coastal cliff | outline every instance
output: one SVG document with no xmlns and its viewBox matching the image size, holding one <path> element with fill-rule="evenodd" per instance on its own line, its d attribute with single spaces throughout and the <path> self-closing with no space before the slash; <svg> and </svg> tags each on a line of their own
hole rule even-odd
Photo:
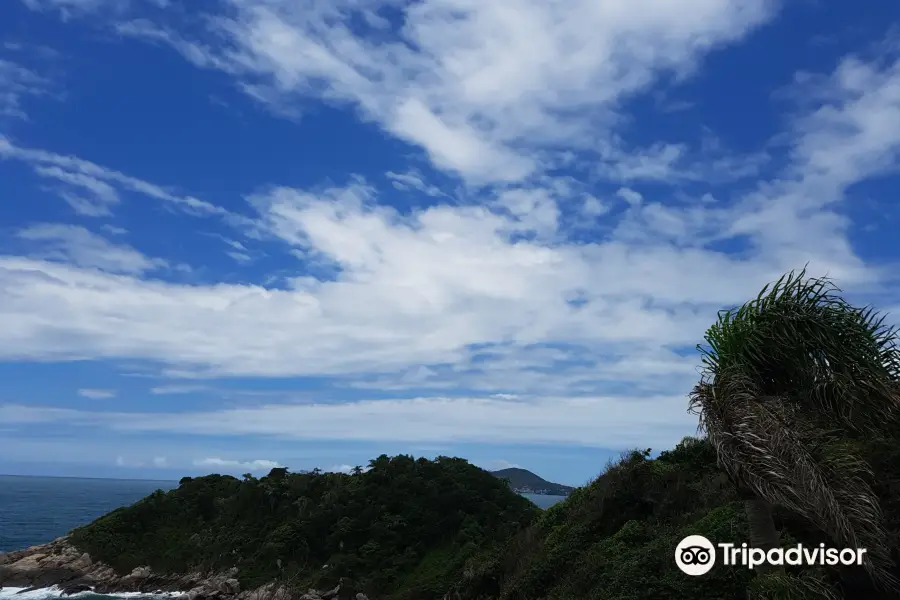
<svg viewBox="0 0 900 600">
<path fill-rule="evenodd" d="M 525 598 L 614 600 L 702 598 L 706 600 L 745 599 L 754 572 L 741 568 L 718 566 L 702 577 L 688 577 L 675 566 L 673 550 L 686 535 L 703 535 L 715 542 L 740 542 L 750 539 L 741 499 L 727 477 L 716 468 L 716 451 L 708 441 L 688 438 L 653 459 L 646 450 L 627 453 L 591 483 L 575 490 L 568 499 L 542 512 L 509 489 L 506 483 L 460 459 L 414 460 L 408 457 L 378 457 L 368 472 L 356 475 L 290 474 L 281 469 L 259 479 L 214 476 L 183 480 L 177 490 L 155 493 L 135 505 L 115 511 L 49 544 L 0 556 L 0 585 L 17 588 L 58 586 L 62 592 L 178 592 L 187 600 L 518 600 Z M 897 439 L 873 439 L 854 442 L 873 470 L 873 484 L 893 539 L 900 540 L 900 444 Z M 799 583 L 833 591 L 845 600 L 897 600 L 875 587 L 861 569 L 795 566 L 788 571 Z M 775 520 L 784 545 L 831 543 L 816 527 L 785 510 L 777 510 Z"/>
<path fill-rule="evenodd" d="M 216 574 L 190 573 L 179 575 L 162 575 L 154 573 L 149 567 L 137 567 L 127 574 L 120 574 L 107 564 L 93 560 L 89 554 L 79 550 L 72 545 L 67 535 L 49 543 L 18 551 L 0 554 L 0 588 L 9 587 L 31 589 L 58 587 L 64 596 L 89 591 L 101 594 L 115 594 L 129 592 L 138 592 L 150 594 L 176 594 L 188 600 L 369 600 L 367 596 L 341 581 L 332 589 L 319 591 L 312 589 L 299 593 L 285 585 L 271 582 L 250 590 L 242 590 L 236 569 Z"/>
<path fill-rule="evenodd" d="M 183 592 L 193 600 L 243 600 L 356 599 L 357 594 L 389 600 L 435 600 L 454 585 L 467 559 L 532 522 L 541 511 L 488 472 L 457 458 L 416 459 L 404 455 L 378 457 L 352 474 L 312 472 L 295 474 L 278 467 L 262 478 L 214 475 L 182 479 L 175 490 L 155 492 L 131 506 L 114 511 L 47 545 L 5 555 L 0 566 L 0 585 L 11 587 L 46 587 L 55 585 L 66 591 L 129 592 Z"/>
</svg>

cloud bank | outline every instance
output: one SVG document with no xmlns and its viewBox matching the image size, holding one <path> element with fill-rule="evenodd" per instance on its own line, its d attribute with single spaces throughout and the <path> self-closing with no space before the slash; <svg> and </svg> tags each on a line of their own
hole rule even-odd
<svg viewBox="0 0 900 600">
<path fill-rule="evenodd" d="M 169 419 L 146 407 L 83 410 L 8 401 L 0 407 L 4 423 L 61 423 L 132 435 L 267 437 L 272 439 L 581 445 L 590 447 L 667 446 L 694 429 L 684 396 L 697 376 L 694 348 L 720 308 L 741 303 L 783 272 L 807 265 L 811 275 L 829 274 L 856 297 L 897 303 L 896 257 L 864 255 L 852 238 L 861 223 L 846 199 L 854 186 L 896 175 L 900 148 L 900 60 L 891 44 L 849 55 L 816 72 L 800 72 L 780 85 L 778 127 L 759 147 L 732 149 L 708 128 L 688 137 L 653 131 L 642 101 L 687 112 L 693 104 L 661 95 L 702 77 L 708 61 L 778 21 L 779 2 L 730 0 L 598 2 L 517 0 L 501 4 L 466 0 L 303 3 L 274 0 L 227 0 L 199 15 L 159 4 L 94 2 L 30 2 L 32 10 L 67 9 L 74 28 L 80 15 L 129 43 L 155 44 L 224 79 L 262 108 L 298 127 L 321 104 L 407 145 L 393 168 L 377 174 L 342 165 L 343 179 L 293 184 L 260 180 L 230 204 L 182 190 L 175 182 L 150 182 L 118 168 L 0 136 L 0 158 L 46 184 L 77 222 L 42 220 L 21 225 L 0 257 L 0 360 L 42 363 L 74 361 L 137 362 L 159 379 L 146 387 L 154 402 L 185 399 Z M 126 229 L 100 226 L 138 201 L 168 211 L 218 250 L 169 256 Z M 280 398 L 197 407 L 190 403 L 237 379 L 290 381 L 294 386 Z M 195 466 L 263 470 L 278 464 L 269 460 L 202 458 Z M 227 271 L 212 268 L 208 255 L 229 256 Z"/>
</svg>

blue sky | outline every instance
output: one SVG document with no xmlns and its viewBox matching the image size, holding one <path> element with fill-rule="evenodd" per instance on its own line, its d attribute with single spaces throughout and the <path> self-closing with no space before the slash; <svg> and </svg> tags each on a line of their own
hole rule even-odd
<svg viewBox="0 0 900 600">
<path fill-rule="evenodd" d="M 720 308 L 742 302 L 783 272 L 808 263 L 811 275 L 830 274 L 852 298 L 890 311 L 899 306 L 897 167 L 900 163 L 900 29 L 900 4 L 886 0 L 845 3 L 714 0 L 417 1 L 155 0 L 6 0 L 0 14 L 0 473 L 166 478 L 209 471 L 264 474 L 273 465 L 341 470 L 381 454 L 460 455 L 489 469 L 518 464 L 556 481 L 580 485 L 624 448 L 668 448 L 697 428 L 685 398 L 697 376 L 696 344 Z"/>
</svg>

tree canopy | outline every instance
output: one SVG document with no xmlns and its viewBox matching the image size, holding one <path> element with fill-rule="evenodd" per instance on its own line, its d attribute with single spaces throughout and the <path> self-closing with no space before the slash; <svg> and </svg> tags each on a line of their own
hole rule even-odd
<svg viewBox="0 0 900 600">
<path fill-rule="evenodd" d="M 354 475 L 315 472 L 294 474 L 281 467 L 258 479 L 246 474 L 243 479 L 218 475 L 182 479 L 178 488 L 169 492 L 158 491 L 130 507 L 119 509 L 72 533 L 72 543 L 124 573 L 144 564 L 161 574 L 238 568 L 238 577 L 245 588 L 280 579 L 294 581 L 298 586 L 329 587 L 340 577 L 349 578 L 372 594 L 391 591 L 391 598 L 433 598 L 447 590 L 466 558 L 493 540 L 505 538 L 535 518 L 539 509 L 492 475 L 458 458 L 417 459 L 403 455 L 373 459 L 370 470 Z"/>
</svg>

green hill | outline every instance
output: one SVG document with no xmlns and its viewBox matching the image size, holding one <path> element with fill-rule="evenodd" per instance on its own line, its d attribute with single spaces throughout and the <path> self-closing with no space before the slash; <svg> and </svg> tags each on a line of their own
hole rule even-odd
<svg viewBox="0 0 900 600">
<path fill-rule="evenodd" d="M 160 575 L 227 570 L 236 566 L 243 590 L 276 580 L 289 581 L 300 590 L 330 588 L 342 577 L 375 599 L 430 600 L 441 597 L 457 578 L 466 559 L 496 539 L 504 539 L 535 518 L 540 510 L 491 475 L 461 459 L 441 457 L 434 460 L 382 456 L 370 462 L 371 470 L 353 475 L 330 473 L 288 473 L 286 469 L 275 469 L 259 480 L 246 474 L 243 480 L 219 475 L 182 479 L 178 488 L 166 493 L 159 491 L 129 507 L 119 509 L 72 533 L 71 543 L 124 574 L 144 564 Z"/>
<path fill-rule="evenodd" d="M 662 452 L 658 459 L 649 459 L 649 452 L 631 451 L 590 484 L 576 490 L 564 501 L 542 512 L 534 523 L 470 559 L 454 590 L 454 600 L 629 600 L 699 598 L 706 600 L 745 600 L 752 575 L 748 569 L 718 566 L 702 577 L 688 577 L 676 568 L 672 554 L 679 541 L 690 534 L 704 535 L 714 543 L 750 541 L 743 506 L 728 478 L 717 468 L 715 452 L 709 442 L 688 437 L 673 450 Z M 900 445 L 896 439 L 862 442 L 859 450 L 874 469 L 873 481 L 890 532 L 898 542 L 893 559 L 900 560 Z M 787 567 L 788 573 L 801 576 L 807 591 L 795 589 L 793 595 L 761 594 L 756 598 L 829 598 L 816 590 L 827 589 L 848 600 L 885 600 L 896 597 L 873 589 L 866 575 L 856 568 L 839 571 L 834 567 Z M 775 516 L 785 546 L 802 542 L 805 546 L 834 545 L 813 526 L 780 509 Z"/>
<path fill-rule="evenodd" d="M 492 474 L 498 478 L 508 480 L 511 488 L 518 492 L 527 492 L 534 493 L 566 496 L 570 494 L 575 488 L 547 481 L 535 474 L 527 470 L 519 468 L 508 468 L 492 472 Z"/>
<path fill-rule="evenodd" d="M 272 581 L 288 581 L 299 589 L 332 587 L 339 577 L 377 600 L 673 600 L 684 598 L 711 600 L 746 600 L 748 587 L 761 582 L 748 569 L 718 566 L 703 577 L 687 577 L 674 566 L 673 549 L 688 534 L 704 535 L 715 543 L 749 541 L 743 505 L 730 481 L 716 466 L 715 451 L 707 441 L 689 438 L 652 460 L 649 451 L 627 453 L 590 484 L 574 490 L 566 500 L 542 512 L 495 476 L 456 458 L 420 459 L 380 456 L 368 472 L 352 475 L 307 473 L 294 475 L 277 468 L 263 478 L 216 476 L 183 479 L 177 490 L 156 493 L 130 507 L 120 509 L 73 533 L 71 541 L 80 549 L 126 573 L 143 564 L 162 574 L 225 570 L 235 566 L 244 590 Z M 894 596 L 878 593 L 859 569 L 790 566 L 786 571 L 807 586 L 789 596 L 767 593 L 756 598 L 823 598 L 822 589 L 849 600 L 886 600 Z M 874 469 L 872 480 L 892 536 L 900 538 L 900 440 L 850 441 Z M 833 545 L 815 527 L 780 509 L 775 515 L 783 545 Z M 900 561 L 900 541 L 893 557 Z"/>
</svg>

